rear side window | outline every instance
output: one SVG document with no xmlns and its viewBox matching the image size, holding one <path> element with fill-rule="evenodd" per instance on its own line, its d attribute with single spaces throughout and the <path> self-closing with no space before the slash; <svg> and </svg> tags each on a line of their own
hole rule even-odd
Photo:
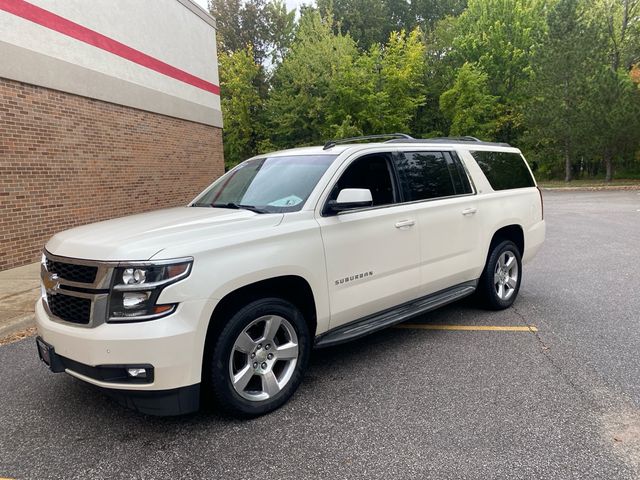
<svg viewBox="0 0 640 480">
<path fill-rule="evenodd" d="M 494 190 L 502 190 L 531 187 L 535 186 L 534 180 L 521 155 L 516 153 L 480 151 L 470 152 L 482 170 Z"/>
<path fill-rule="evenodd" d="M 417 201 L 473 193 L 467 176 L 458 158 L 448 152 L 407 152 L 395 160 L 399 178 L 405 201 Z"/>
</svg>

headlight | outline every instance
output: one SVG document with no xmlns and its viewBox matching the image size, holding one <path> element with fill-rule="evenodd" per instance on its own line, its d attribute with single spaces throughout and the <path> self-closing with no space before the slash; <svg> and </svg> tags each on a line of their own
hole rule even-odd
<svg viewBox="0 0 640 480">
<path fill-rule="evenodd" d="M 114 274 L 114 281 L 110 296 L 108 322 L 119 322 L 151 320 L 165 316 L 173 312 L 177 305 L 173 304 L 158 305 L 157 300 L 163 288 L 188 276 L 191 270 L 192 260 L 179 260 L 174 263 L 142 264 L 123 265 L 116 268 Z"/>
</svg>

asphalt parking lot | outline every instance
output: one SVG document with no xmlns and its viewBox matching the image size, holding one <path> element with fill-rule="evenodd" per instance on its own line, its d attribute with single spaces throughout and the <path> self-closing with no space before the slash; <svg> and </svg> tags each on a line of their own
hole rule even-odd
<svg viewBox="0 0 640 480">
<path fill-rule="evenodd" d="M 233 420 L 208 411 L 181 418 L 149 418 L 127 410 L 68 376 L 50 374 L 38 360 L 33 338 L 0 348 L 0 478 L 87 478 L 336 479 L 491 479 L 495 478 L 612 479 L 640 479 L 640 191 L 611 192 L 545 192 L 548 240 L 537 258 L 527 267 L 516 307 L 499 313 L 476 310 L 469 302 L 455 304 L 411 322 L 438 325 L 537 327 L 520 331 L 462 331 L 413 328 L 388 330 L 350 344 L 314 352 L 311 367 L 299 392 L 279 412 L 249 421 Z"/>
</svg>

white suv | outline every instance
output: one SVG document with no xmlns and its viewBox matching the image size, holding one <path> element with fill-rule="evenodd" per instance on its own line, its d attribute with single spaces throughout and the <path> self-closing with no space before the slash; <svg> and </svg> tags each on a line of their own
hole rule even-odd
<svg viewBox="0 0 640 480">
<path fill-rule="evenodd" d="M 239 416 L 261 415 L 282 405 L 293 394 L 302 379 L 312 348 L 334 345 L 357 338 L 475 293 L 486 307 L 504 310 L 516 300 L 522 276 L 522 264 L 533 257 L 545 238 L 542 198 L 521 151 L 504 144 L 484 143 L 472 138 L 417 140 L 398 133 L 388 142 L 360 143 L 368 137 L 330 142 L 323 147 L 301 148 L 257 156 L 228 171 L 188 205 L 88 225 L 56 234 L 46 245 L 42 263 L 42 299 L 36 303 L 38 353 L 54 372 L 63 372 L 104 389 L 125 404 L 146 413 L 162 415 L 182 414 L 199 409 L 201 398 Z"/>
</svg>

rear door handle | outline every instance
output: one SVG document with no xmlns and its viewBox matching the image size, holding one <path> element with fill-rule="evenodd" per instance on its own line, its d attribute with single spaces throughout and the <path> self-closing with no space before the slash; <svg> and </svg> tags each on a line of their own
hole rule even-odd
<svg viewBox="0 0 640 480">
<path fill-rule="evenodd" d="M 404 221 L 400 221 L 395 224 L 395 227 L 399 229 L 406 229 L 411 227 L 415 225 L 415 220 L 402 220 Z"/>
<path fill-rule="evenodd" d="M 473 215 L 477 212 L 477 208 L 473 207 L 462 210 L 462 214 L 465 216 Z"/>
</svg>

